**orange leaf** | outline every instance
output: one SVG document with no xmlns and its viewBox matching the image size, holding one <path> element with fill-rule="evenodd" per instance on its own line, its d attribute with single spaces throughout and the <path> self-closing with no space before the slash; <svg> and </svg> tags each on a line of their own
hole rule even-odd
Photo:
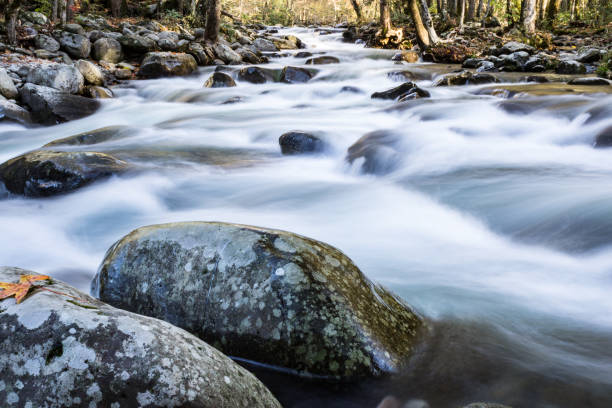
<svg viewBox="0 0 612 408">
<path fill-rule="evenodd" d="M 34 286 L 33 283 L 37 281 L 50 279 L 50 277 L 45 275 L 22 275 L 19 280 L 19 283 L 12 283 L 0 282 L 0 289 L 3 289 L 0 292 L 0 300 L 7 298 L 11 296 L 15 296 L 16 303 L 20 303 Z"/>
</svg>

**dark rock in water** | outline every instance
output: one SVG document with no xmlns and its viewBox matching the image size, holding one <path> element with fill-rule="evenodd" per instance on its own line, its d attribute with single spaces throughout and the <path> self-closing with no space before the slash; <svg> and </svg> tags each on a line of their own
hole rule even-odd
<svg viewBox="0 0 612 408">
<path fill-rule="evenodd" d="M 214 72 L 207 80 L 203 86 L 209 88 L 232 87 L 236 87 L 236 84 L 232 77 L 222 72 Z"/>
<path fill-rule="evenodd" d="M 385 289 L 370 282 L 344 254 L 327 244 L 287 232 L 240 225 L 208 222 L 186 222 L 143 227 L 134 231 L 112 246 L 108 252 L 92 284 L 92 293 L 112 305 L 141 314 L 157 317 L 190 331 L 229 355 L 269 365 L 297 375 L 330 377 L 336 379 L 347 379 L 375 375 L 397 370 L 413 352 L 423 323 L 405 304 Z"/>
<path fill-rule="evenodd" d="M 31 108 L 32 119 L 36 122 L 49 125 L 85 117 L 91 115 L 99 108 L 100 104 L 97 100 L 69 94 L 52 88 L 26 83 L 20 90 L 20 97 L 22 101 Z"/>
<path fill-rule="evenodd" d="M 474 50 L 462 44 L 445 44 L 441 43 L 429 48 L 426 53 L 423 54 L 423 60 L 441 63 L 453 63 L 460 64 L 469 57 L 474 54 Z"/>
<path fill-rule="evenodd" d="M 308 133 L 299 131 L 294 131 L 288 132 L 280 136 L 279 141 L 282 154 L 287 155 L 322 152 L 325 148 L 325 143 L 318 137 Z"/>
<path fill-rule="evenodd" d="M 607 127 L 598 133 L 595 138 L 594 147 L 600 148 L 605 147 L 612 147 L 612 125 Z"/>
<path fill-rule="evenodd" d="M 581 78 L 575 78 L 569 81 L 568 84 L 573 85 L 578 85 L 599 86 L 612 85 L 612 81 L 609 80 L 604 78 L 594 77 L 585 77 Z"/>
<path fill-rule="evenodd" d="M 556 69 L 556 73 L 561 74 L 582 74 L 586 73 L 586 67 L 581 63 L 576 61 L 570 60 L 560 60 Z"/>
<path fill-rule="evenodd" d="M 68 192 L 82 187 L 100 179 L 106 178 L 112 175 L 122 173 L 129 169 L 129 165 L 125 162 L 107 154 L 94 152 L 65 152 L 40 150 L 27 153 L 7 161 L 0 165 L 0 179 L 11 193 L 34 197 L 44 197 Z"/>
<path fill-rule="evenodd" d="M 3 406 L 28 407 L 163 407 L 216 408 L 221 407 L 242 407 L 281 408 L 279 404 L 269 391 L 252 375 L 215 349 L 194 336 L 163 321 L 135 314 L 111 307 L 57 280 L 37 281 L 36 285 L 55 292 L 35 288 L 19 305 L 12 299 L 0 300 L 0 385 L 0 397 Z M 16 268 L 0 267 L 0 282 L 18 282 L 22 275 L 38 275 L 34 272 Z"/>
<path fill-rule="evenodd" d="M 522 78 L 521 81 L 527 82 L 546 83 L 550 82 L 548 78 L 544 76 L 538 75 L 530 75 Z"/>
<path fill-rule="evenodd" d="M 481 61 L 478 65 L 477 69 L 475 70 L 478 72 L 495 71 L 496 69 L 495 65 L 493 62 L 489 61 Z"/>
<path fill-rule="evenodd" d="M 464 408 L 512 408 L 508 406 L 496 403 L 480 402 L 476 402 L 478 403 L 472 403 L 463 407 Z"/>
<path fill-rule="evenodd" d="M 7 100 L 0 99 L 0 120 L 8 120 L 17 122 L 23 124 L 32 124 L 32 118 L 30 112 L 16 104 Z"/>
<path fill-rule="evenodd" d="M 154 78 L 165 76 L 182 76 L 190 74 L 197 70 L 197 63 L 195 59 L 192 55 L 184 53 L 160 52 L 151 52 L 146 54 L 142 62 L 138 75 L 143 77 Z"/>
<path fill-rule="evenodd" d="M 288 67 L 284 67 L 281 73 L 280 81 L 283 82 L 292 84 L 297 83 L 303 83 L 307 82 L 315 76 L 316 71 L 298 67 L 286 66 Z"/>
<path fill-rule="evenodd" d="M 127 136 L 127 132 L 130 128 L 127 126 L 110 126 L 102 128 L 55 140 L 46 144 L 42 147 L 65 146 L 74 146 L 91 145 L 105 142 L 106 141 L 119 139 Z"/>
<path fill-rule="evenodd" d="M 394 170 L 401 161 L 400 148 L 400 140 L 398 135 L 392 132 L 385 130 L 377 130 L 366 134 L 349 147 L 346 158 L 347 162 L 352 164 L 359 159 L 364 159 L 360 169 L 365 173 L 384 175 Z"/>
<path fill-rule="evenodd" d="M 371 95 L 371 98 L 376 99 L 396 99 L 409 94 L 415 94 L 421 97 L 430 97 L 430 93 L 427 91 L 420 88 L 412 82 L 407 82 L 399 86 L 385 91 L 380 92 L 376 92 Z"/>
<path fill-rule="evenodd" d="M 585 63 L 591 63 L 599 61 L 601 59 L 602 53 L 599 49 L 595 48 L 586 48 L 588 49 L 581 50 L 578 54 L 576 59 L 578 62 Z"/>
<path fill-rule="evenodd" d="M 242 102 L 246 99 L 245 98 L 241 96 L 236 96 L 229 98 L 220 104 L 224 105 L 233 104 L 237 103 Z"/>
<path fill-rule="evenodd" d="M 435 81 L 433 85 L 436 86 L 452 86 L 456 85 L 481 84 L 499 82 L 495 76 L 490 74 L 485 73 L 481 73 L 473 74 L 468 71 L 463 71 L 456 73 L 450 73 L 443 76 Z"/>
<path fill-rule="evenodd" d="M 347 93 L 345 92 L 352 93 L 364 93 L 364 91 L 359 88 L 352 86 L 343 86 L 340 90 L 339 92 L 342 93 Z"/>
<path fill-rule="evenodd" d="M 484 60 L 476 58 L 469 58 L 464 61 L 463 60 L 462 67 L 465 68 L 477 68 Z"/>
<path fill-rule="evenodd" d="M 337 57 L 329 56 L 321 56 L 319 57 L 311 58 L 306 61 L 307 66 L 308 65 L 318 65 L 333 64 L 340 63 L 340 61 Z"/>
<path fill-rule="evenodd" d="M 302 51 L 297 53 L 293 56 L 296 58 L 306 58 L 311 57 L 314 55 L 310 52 Z"/>
<path fill-rule="evenodd" d="M 241 69 L 238 73 L 238 79 L 244 81 L 252 83 L 259 84 L 265 83 L 269 81 L 274 81 L 274 73 L 269 70 L 253 66 L 255 67 L 246 67 Z"/>
</svg>

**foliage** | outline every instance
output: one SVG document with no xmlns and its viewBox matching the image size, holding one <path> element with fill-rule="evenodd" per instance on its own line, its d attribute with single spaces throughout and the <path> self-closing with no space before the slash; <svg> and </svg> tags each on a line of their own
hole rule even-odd
<svg viewBox="0 0 612 408">
<path fill-rule="evenodd" d="M 602 56 L 600 65 L 598 66 L 597 71 L 596 70 L 598 76 L 605 77 L 609 77 L 611 72 L 612 66 L 612 51 L 608 51 L 607 53 Z"/>
<path fill-rule="evenodd" d="M 18 283 L 12 283 L 0 282 L 0 289 L 3 289 L 0 293 L 0 299 L 4 299 L 15 295 L 16 303 L 20 303 L 24 299 L 28 293 L 32 288 L 37 287 L 33 285 L 36 281 L 46 280 L 50 280 L 50 277 L 45 275 L 22 275 L 20 278 Z"/>
</svg>

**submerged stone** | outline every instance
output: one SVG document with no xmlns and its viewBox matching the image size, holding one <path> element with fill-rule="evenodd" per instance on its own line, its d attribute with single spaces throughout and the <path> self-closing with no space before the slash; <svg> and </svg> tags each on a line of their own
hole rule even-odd
<svg viewBox="0 0 612 408">
<path fill-rule="evenodd" d="M 13 298 L 0 301 L 0 400 L 3 407 L 160 407 L 218 408 L 223 407 L 258 407 L 281 408 L 279 404 L 267 389 L 252 375 L 215 349 L 194 336 L 163 321 L 138 315 L 111 307 L 61 282 L 53 280 L 50 284 L 36 283 L 54 292 L 36 288 L 18 305 Z M 0 267 L 0 282 L 18 282 L 21 275 L 37 273 L 17 268 Z"/>
<path fill-rule="evenodd" d="M 325 148 L 325 143 L 319 137 L 305 132 L 297 131 L 291 131 L 280 136 L 279 141 L 282 154 L 286 155 L 290 155 L 322 152 Z"/>
<path fill-rule="evenodd" d="M 185 222 L 142 227 L 127 235 L 110 248 L 92 284 L 92 294 L 112 305 L 141 314 L 160 318 L 185 329 L 230 355 L 284 369 L 295 374 L 345 379 L 375 375 L 398 370 L 413 353 L 423 321 L 407 306 L 384 288 L 369 281 L 347 256 L 327 244 L 287 232 L 240 225 L 210 222 Z"/>
</svg>

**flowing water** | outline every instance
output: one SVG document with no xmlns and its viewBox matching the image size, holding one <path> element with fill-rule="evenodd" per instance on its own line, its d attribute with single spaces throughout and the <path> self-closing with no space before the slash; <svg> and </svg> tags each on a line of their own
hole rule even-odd
<svg viewBox="0 0 612 408">
<path fill-rule="evenodd" d="M 109 245 L 136 227 L 157 223 L 192 220 L 223 221 L 283 229 L 324 241 L 346 252 L 369 278 L 385 284 L 438 326 L 436 334 L 409 374 L 351 388 L 324 391 L 306 384 L 299 393 L 273 381 L 272 388 L 288 406 L 375 406 L 379 397 L 391 392 L 403 399 L 424 398 L 435 407 L 454 406 L 480 399 L 494 400 L 520 407 L 611 407 L 612 398 L 612 151 L 592 148 L 594 134 L 612 124 L 611 94 L 538 96 L 516 99 L 514 109 L 495 96 L 477 95 L 478 87 L 431 88 L 430 72 L 447 72 L 455 67 L 414 64 L 399 66 L 390 61 L 391 52 L 342 43 L 339 33 L 323 36 L 310 29 L 289 29 L 307 43 L 311 51 L 339 57 L 342 63 L 315 67 L 321 71 L 308 84 L 252 84 L 240 81 L 236 88 L 206 89 L 201 86 L 213 69 L 202 68 L 198 76 L 134 82 L 115 91 L 117 96 L 91 117 L 48 128 L 27 129 L 6 123 L 0 126 L 0 162 L 60 138 L 111 125 L 128 125 L 123 137 L 86 148 L 113 153 L 139 165 L 143 170 L 135 175 L 102 181 L 73 193 L 46 199 L 7 198 L 0 201 L 0 263 L 43 272 L 86 290 Z M 399 139 L 386 159 L 379 159 L 386 170 L 373 175 L 360 172 L 362 158 L 349 165 L 345 160 L 347 148 L 369 131 L 390 129 Z M 370 99 L 370 93 L 398 86 L 386 73 L 409 68 L 420 74 L 418 83 L 432 92 L 432 99 L 403 103 Z M 290 130 L 312 131 L 328 142 L 329 150 L 320 156 L 281 156 L 277 137 Z M 266 66 L 303 65 L 306 60 L 287 55 Z M 341 91 L 344 86 L 358 87 L 362 92 Z M 238 103 L 223 103 L 238 96 Z"/>
</svg>

